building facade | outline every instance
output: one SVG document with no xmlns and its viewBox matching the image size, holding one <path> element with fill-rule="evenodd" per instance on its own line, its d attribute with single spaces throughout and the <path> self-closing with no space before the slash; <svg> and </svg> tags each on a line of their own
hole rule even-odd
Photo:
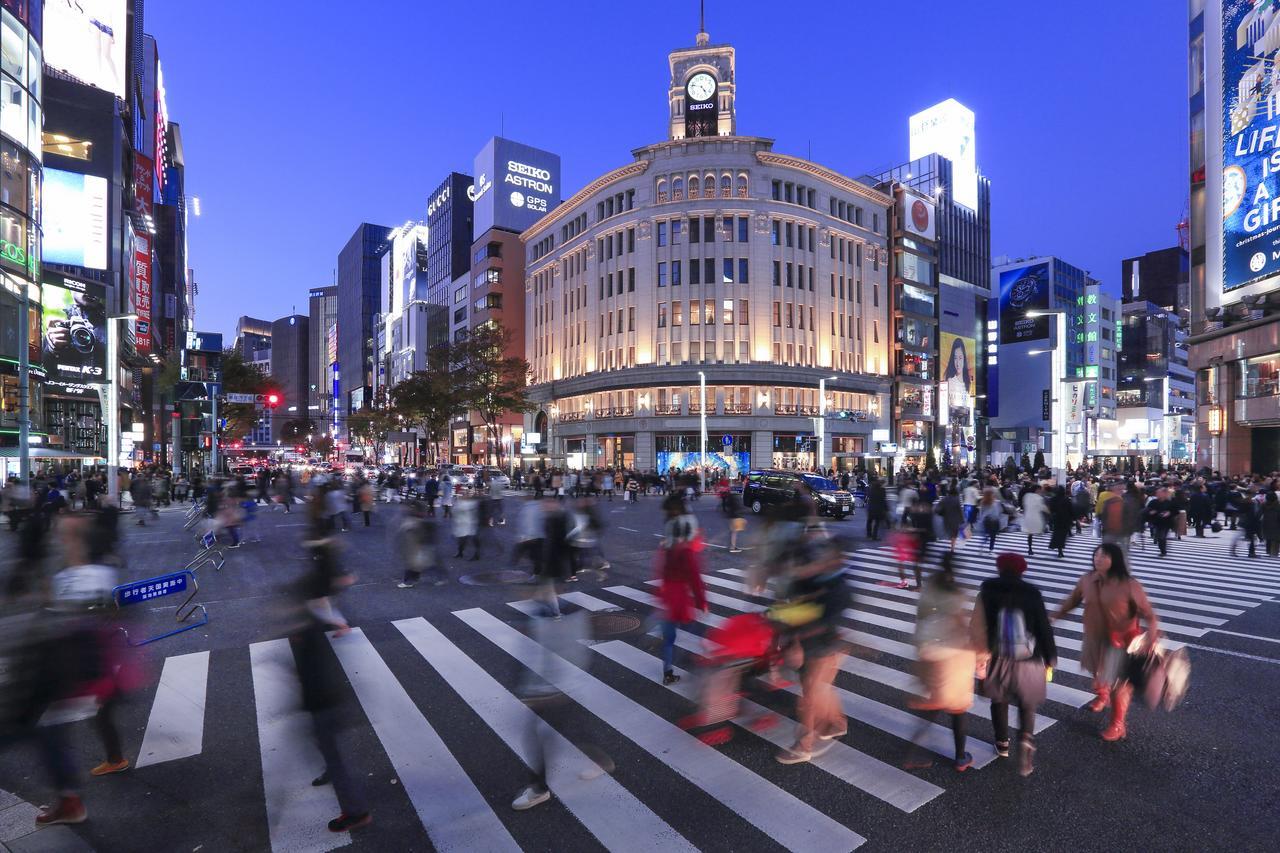
<svg viewBox="0 0 1280 853">
<path fill-rule="evenodd" d="M 245 361 L 253 361 L 257 358 L 256 354 L 261 350 L 270 350 L 272 325 L 271 321 L 251 317 L 243 314 L 237 321 L 235 342 L 234 347 Z"/>
<path fill-rule="evenodd" d="M 1190 281 L 1191 307 L 1188 367 L 1195 371 L 1197 387 L 1196 467 L 1230 473 L 1269 473 L 1280 467 L 1280 262 L 1280 231 L 1274 228 L 1280 191 L 1272 161 L 1277 145 L 1274 130 L 1276 95 L 1270 79 L 1280 46 L 1280 20 L 1271 4 L 1229 2 L 1225 0 L 1189 0 Z"/>
<path fill-rule="evenodd" d="M 1123 322 L 1119 347 L 1119 382 L 1116 394 L 1118 410 L 1118 436 L 1121 446 L 1149 457 L 1160 456 L 1165 462 L 1186 463 L 1192 462 L 1195 443 L 1195 379 L 1188 363 L 1187 332 L 1178 313 L 1151 302 L 1134 301 L 1123 304 Z"/>
<path fill-rule="evenodd" d="M 466 319 L 469 290 L 465 290 L 460 301 L 454 298 L 455 289 L 467 287 L 471 264 L 470 257 L 473 217 L 473 178 L 453 171 L 429 196 L 427 208 L 427 259 L 425 304 L 427 313 L 427 346 L 435 346 L 449 341 L 454 321 L 452 315 L 461 308 L 463 316 L 456 321 L 460 323 Z"/>
<path fill-rule="evenodd" d="M 670 140 L 634 150 L 632 162 L 599 177 L 525 232 L 526 347 L 536 411 L 525 418 L 525 443 L 552 465 L 666 470 L 708 464 L 733 474 L 758 467 L 845 468 L 865 464 L 874 431 L 889 426 L 890 355 L 889 224 L 892 197 L 815 163 L 775 152 L 769 139 L 733 135 L 734 53 L 729 46 L 712 46 L 701 32 L 696 47 L 672 52 Z M 816 447 L 817 418 L 839 412 L 850 417 L 826 417 L 825 444 Z M 708 438 L 705 459 L 699 430 L 704 413 Z"/>
<path fill-rule="evenodd" d="M 1124 303 L 1143 302 L 1153 304 L 1165 311 L 1174 313 L 1184 327 L 1190 324 L 1190 256 L 1187 250 L 1179 246 L 1149 252 L 1122 261 L 1122 299 Z"/>
<path fill-rule="evenodd" d="M 272 339 L 271 350 L 271 377 L 276 388 L 283 398 L 271 417 L 272 437 L 273 441 L 281 441 L 283 428 L 290 421 L 306 420 L 309 395 L 310 361 L 309 316 L 295 314 L 278 319 L 271 324 Z"/>
<path fill-rule="evenodd" d="M 311 419 L 319 423 L 324 421 L 332 408 L 332 366 L 336 361 L 336 334 L 338 290 L 336 286 L 313 288 L 309 293 L 308 311 L 309 323 L 309 369 L 307 410 Z"/>
<path fill-rule="evenodd" d="M 337 270 L 337 360 L 332 368 L 330 380 L 335 405 L 333 425 L 339 437 L 345 438 L 345 417 L 352 412 L 369 406 L 372 401 L 377 316 L 380 312 L 382 275 L 380 261 L 390 247 L 389 235 L 392 229 L 381 225 L 362 223 L 339 254 Z"/>
</svg>

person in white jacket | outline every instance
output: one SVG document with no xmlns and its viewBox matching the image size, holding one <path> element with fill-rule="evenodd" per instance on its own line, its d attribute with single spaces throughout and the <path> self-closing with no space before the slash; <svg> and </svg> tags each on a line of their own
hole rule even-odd
<svg viewBox="0 0 1280 853">
<path fill-rule="evenodd" d="M 479 508 L 477 499 L 471 495 L 463 495 L 454 508 L 452 517 L 454 524 L 454 535 L 458 543 L 458 550 L 454 557 L 461 558 L 469 541 L 474 549 L 470 560 L 477 560 L 479 555 Z"/>
<path fill-rule="evenodd" d="M 1027 534 L 1028 545 L 1027 555 L 1033 556 L 1034 536 L 1044 533 L 1046 525 L 1046 506 L 1037 484 L 1032 483 L 1027 488 L 1022 497 L 1022 517 L 1021 524 L 1023 532 Z"/>
</svg>

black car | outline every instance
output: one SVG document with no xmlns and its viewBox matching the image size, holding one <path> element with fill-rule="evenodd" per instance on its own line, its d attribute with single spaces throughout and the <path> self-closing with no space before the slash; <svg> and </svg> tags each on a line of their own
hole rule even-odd
<svg viewBox="0 0 1280 853">
<path fill-rule="evenodd" d="M 749 472 L 743 491 L 743 504 L 757 514 L 761 513 L 766 506 L 781 504 L 791 500 L 802 482 L 812 491 L 819 514 L 841 519 L 853 512 L 854 502 L 852 494 L 839 488 L 833 481 L 812 473 L 769 469 Z"/>
</svg>

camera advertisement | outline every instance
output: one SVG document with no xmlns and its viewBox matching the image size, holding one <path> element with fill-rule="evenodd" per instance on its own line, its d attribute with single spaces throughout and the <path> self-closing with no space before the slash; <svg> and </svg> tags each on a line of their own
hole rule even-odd
<svg viewBox="0 0 1280 853">
<path fill-rule="evenodd" d="M 48 382 L 82 384 L 101 383 L 105 381 L 107 316 L 104 286 L 98 284 L 84 283 L 47 274 L 43 288 L 42 359 Z"/>
</svg>

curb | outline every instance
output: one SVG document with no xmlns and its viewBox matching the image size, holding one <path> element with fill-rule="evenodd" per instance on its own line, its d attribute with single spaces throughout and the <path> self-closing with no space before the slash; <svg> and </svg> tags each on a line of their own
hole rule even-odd
<svg viewBox="0 0 1280 853">
<path fill-rule="evenodd" d="M 0 853 L 92 853 L 92 848 L 69 827 L 64 825 L 39 828 L 34 822 L 41 809 L 0 788 Z"/>
</svg>

